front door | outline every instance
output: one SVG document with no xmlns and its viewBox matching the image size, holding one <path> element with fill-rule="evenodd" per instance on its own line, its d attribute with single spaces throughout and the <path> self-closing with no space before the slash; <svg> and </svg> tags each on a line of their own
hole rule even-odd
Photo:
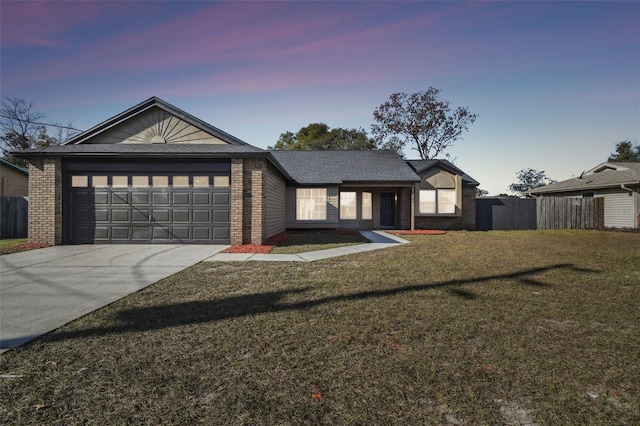
<svg viewBox="0 0 640 426">
<path fill-rule="evenodd" d="M 380 193 L 380 226 L 389 227 L 395 227 L 395 193 Z"/>
</svg>

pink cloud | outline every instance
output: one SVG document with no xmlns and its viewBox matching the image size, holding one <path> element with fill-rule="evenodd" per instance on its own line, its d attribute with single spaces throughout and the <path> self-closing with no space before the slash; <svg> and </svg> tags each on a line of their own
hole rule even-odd
<svg viewBox="0 0 640 426">
<path fill-rule="evenodd" d="M 25 1 L 2 1 L 0 5 L 2 13 L 2 33 L 1 46 L 6 47 L 58 47 L 65 44 L 62 35 L 71 28 L 80 23 L 85 22 L 99 16 L 102 3 L 92 2 Z"/>
</svg>

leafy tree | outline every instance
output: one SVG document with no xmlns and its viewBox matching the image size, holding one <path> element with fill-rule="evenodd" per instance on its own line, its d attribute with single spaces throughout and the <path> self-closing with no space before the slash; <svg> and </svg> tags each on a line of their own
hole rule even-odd
<svg viewBox="0 0 640 426">
<path fill-rule="evenodd" d="M 375 149 L 376 145 L 372 140 L 367 137 L 366 132 L 362 129 L 348 129 L 338 128 L 330 129 L 325 123 L 312 123 L 298 130 L 295 134 L 289 131 L 281 134 L 279 139 L 273 147 L 269 147 L 269 149 L 282 150 L 368 150 Z"/>
<path fill-rule="evenodd" d="M 33 103 L 20 98 L 14 98 L 4 97 L 0 109 L 0 148 L 3 159 L 22 167 L 27 165 L 25 160 L 14 157 L 10 152 L 61 143 L 77 132 L 78 130 L 73 128 L 70 123 L 65 126 L 57 123 L 44 123 L 44 115 L 33 110 Z"/>
<path fill-rule="evenodd" d="M 476 198 L 480 197 L 484 197 L 488 195 L 489 193 L 489 191 L 482 189 L 481 189 L 478 187 L 476 187 Z"/>
<path fill-rule="evenodd" d="M 556 181 L 547 177 L 544 171 L 538 171 L 530 168 L 520 170 L 516 175 L 519 182 L 509 185 L 509 190 L 512 192 L 521 196 L 525 196 L 527 191 L 538 187 L 547 185 L 556 182 Z"/>
<path fill-rule="evenodd" d="M 410 95 L 401 92 L 392 94 L 384 103 L 374 110 L 373 115 L 376 123 L 372 125 L 372 132 L 377 143 L 382 147 L 395 150 L 399 152 L 408 145 L 419 153 L 421 159 L 430 159 L 434 158 L 454 144 L 476 119 L 478 115 L 470 113 L 467 107 L 459 107 L 452 112 L 448 101 L 439 99 L 440 90 L 432 87 L 425 92 L 421 91 Z"/>
<path fill-rule="evenodd" d="M 640 162 L 640 145 L 633 146 L 631 140 L 625 140 L 616 144 L 616 154 L 612 153 L 609 157 L 607 161 L 614 162 Z"/>
</svg>

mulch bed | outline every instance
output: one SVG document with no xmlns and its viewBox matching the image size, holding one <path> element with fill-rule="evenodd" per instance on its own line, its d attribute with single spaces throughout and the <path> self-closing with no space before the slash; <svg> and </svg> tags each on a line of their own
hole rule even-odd
<svg viewBox="0 0 640 426">
<path fill-rule="evenodd" d="M 385 231 L 391 234 L 398 235 L 439 235 L 446 234 L 447 232 L 443 230 L 401 230 L 397 231 Z"/>
<path fill-rule="evenodd" d="M 222 253 L 245 253 L 266 254 L 271 253 L 273 247 L 284 242 L 288 238 L 289 232 L 282 232 L 271 237 L 267 239 L 266 244 L 262 245 L 258 244 L 252 244 L 234 245 L 224 250 Z"/>
</svg>

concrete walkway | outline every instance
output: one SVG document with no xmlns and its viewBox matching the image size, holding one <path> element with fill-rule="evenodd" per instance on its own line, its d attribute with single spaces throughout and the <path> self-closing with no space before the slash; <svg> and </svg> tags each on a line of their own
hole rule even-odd
<svg viewBox="0 0 640 426">
<path fill-rule="evenodd" d="M 242 253 L 218 253 L 204 261 L 278 261 L 295 262 L 310 262 L 352 254 L 365 252 L 392 247 L 401 244 L 405 244 L 409 242 L 394 235 L 381 231 L 361 231 L 360 233 L 371 242 L 370 243 L 346 246 L 329 249 L 307 252 L 296 254 L 264 254 Z"/>
<path fill-rule="evenodd" d="M 72 246 L 59 246 L 0 256 L 0 353 L 24 343 L 143 288 L 212 256 L 228 247 L 224 245 L 76 245 Z"/>
</svg>

